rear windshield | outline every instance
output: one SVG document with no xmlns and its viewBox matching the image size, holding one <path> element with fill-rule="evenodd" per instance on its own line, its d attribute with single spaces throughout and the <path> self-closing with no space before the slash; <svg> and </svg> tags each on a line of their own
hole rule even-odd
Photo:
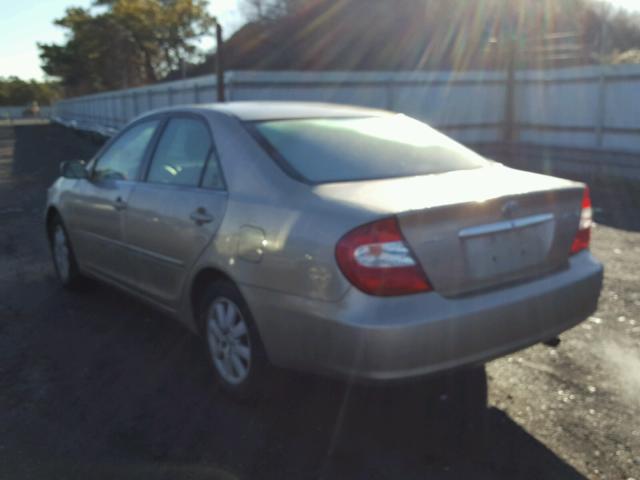
<svg viewBox="0 0 640 480">
<path fill-rule="evenodd" d="M 487 160 L 423 123 L 403 115 L 390 115 L 380 117 L 304 119 L 264 121 L 253 124 L 263 142 L 273 156 L 293 175 L 312 183 L 321 183 L 423 175 L 477 168 L 487 164 Z"/>
</svg>

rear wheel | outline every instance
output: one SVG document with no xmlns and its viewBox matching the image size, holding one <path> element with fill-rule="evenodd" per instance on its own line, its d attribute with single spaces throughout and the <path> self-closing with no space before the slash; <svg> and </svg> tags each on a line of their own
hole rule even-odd
<svg viewBox="0 0 640 480">
<path fill-rule="evenodd" d="M 66 230 L 60 218 L 56 217 L 52 221 L 49 228 L 50 246 L 54 265 L 57 276 L 64 288 L 73 289 L 79 286 L 82 278 L 79 272 L 76 259 Z"/>
<path fill-rule="evenodd" d="M 247 399 L 254 398 L 263 392 L 266 382 L 265 378 L 270 370 L 267 358 L 251 314 L 238 289 L 228 281 L 214 282 L 205 291 L 202 297 L 199 311 L 200 321 L 206 340 L 215 376 L 220 386 L 228 393 L 239 399 Z"/>
</svg>

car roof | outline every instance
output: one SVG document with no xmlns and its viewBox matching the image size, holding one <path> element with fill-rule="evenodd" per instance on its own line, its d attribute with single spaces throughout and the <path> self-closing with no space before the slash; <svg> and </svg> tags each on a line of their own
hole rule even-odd
<svg viewBox="0 0 640 480">
<path fill-rule="evenodd" d="M 248 102 L 230 102 L 199 105 L 192 107 L 202 110 L 214 110 L 237 118 L 243 121 L 279 120 L 309 118 L 346 117 L 381 116 L 388 115 L 392 112 L 362 107 L 327 103 L 305 102 L 271 101 L 252 101 Z"/>
</svg>

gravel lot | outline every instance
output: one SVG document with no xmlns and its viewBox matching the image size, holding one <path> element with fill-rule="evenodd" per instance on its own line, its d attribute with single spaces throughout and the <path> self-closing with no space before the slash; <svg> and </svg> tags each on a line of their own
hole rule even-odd
<svg viewBox="0 0 640 480">
<path fill-rule="evenodd" d="M 593 193 L 600 223 L 594 231 L 593 251 L 606 265 L 605 286 L 597 314 L 565 335 L 557 349 L 539 345 L 487 365 L 489 402 L 471 422 L 464 435 L 452 435 L 447 426 L 461 413 L 465 401 L 456 400 L 456 389 L 439 382 L 382 389 L 355 387 L 311 377 L 287 377 L 278 397 L 256 405 L 238 405 L 226 399 L 212 384 L 203 345 L 197 339 L 174 322 L 113 289 L 93 284 L 82 293 L 65 293 L 56 284 L 45 241 L 42 216 L 46 188 L 56 176 L 59 160 L 88 157 L 99 147 L 88 138 L 56 125 L 0 127 L 0 452 L 0 478 L 358 478 L 429 479 L 475 478 L 640 479 L 640 192 L 602 181 Z"/>
</svg>

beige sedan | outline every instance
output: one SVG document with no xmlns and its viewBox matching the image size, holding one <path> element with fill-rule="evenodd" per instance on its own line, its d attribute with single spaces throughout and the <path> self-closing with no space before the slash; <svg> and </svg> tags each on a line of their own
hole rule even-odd
<svg viewBox="0 0 640 480">
<path fill-rule="evenodd" d="M 58 278 L 67 287 L 77 286 L 86 275 L 110 283 L 176 317 L 207 340 L 217 381 L 232 394 L 246 396 L 260 392 L 273 366 L 363 380 L 386 381 L 418 377 L 449 369 L 478 364 L 553 337 L 585 319 L 597 306 L 604 270 L 589 252 L 591 206 L 587 188 L 581 183 L 511 169 L 480 156 L 417 120 L 390 112 L 325 104 L 260 102 L 165 109 L 142 116 L 127 126 L 89 162 L 65 162 L 61 176 L 48 191 L 46 225 Z"/>
</svg>

